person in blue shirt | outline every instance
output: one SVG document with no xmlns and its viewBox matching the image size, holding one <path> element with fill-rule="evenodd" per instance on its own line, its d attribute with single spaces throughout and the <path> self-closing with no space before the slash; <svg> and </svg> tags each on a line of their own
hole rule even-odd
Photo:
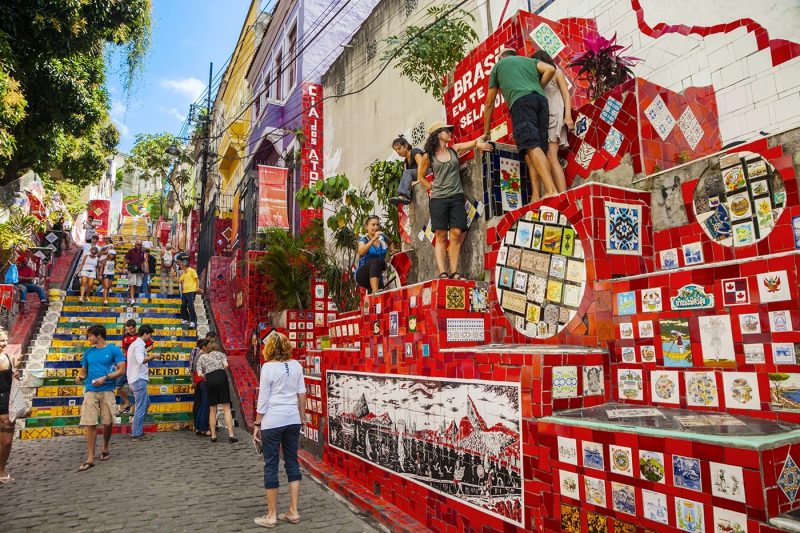
<svg viewBox="0 0 800 533">
<path fill-rule="evenodd" d="M 382 286 L 382 274 L 386 269 L 386 255 L 389 248 L 389 244 L 380 229 L 380 218 L 376 215 L 371 215 L 365 222 L 366 234 L 359 239 L 357 244 L 358 264 L 355 277 L 358 285 L 366 289 L 371 293 L 377 292 Z"/>
<path fill-rule="evenodd" d="M 82 472 L 94 466 L 98 418 L 103 426 L 103 442 L 100 461 L 109 459 L 109 444 L 113 427 L 113 407 L 116 403 L 114 392 L 117 378 L 126 373 L 126 361 L 121 348 L 106 342 L 107 332 L 104 326 L 95 324 L 87 329 L 87 339 L 92 346 L 83 354 L 81 367 L 75 379 L 77 386 L 85 381 L 83 401 L 81 411 L 80 426 L 84 427 L 87 440 L 87 458 L 78 470 Z"/>
</svg>

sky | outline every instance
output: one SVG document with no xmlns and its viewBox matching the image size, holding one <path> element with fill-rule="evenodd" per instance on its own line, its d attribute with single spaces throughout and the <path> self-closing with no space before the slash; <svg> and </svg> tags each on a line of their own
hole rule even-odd
<svg viewBox="0 0 800 533">
<path fill-rule="evenodd" d="M 146 60 L 145 72 L 128 99 L 123 93 L 121 79 L 116 60 L 111 62 L 106 82 L 111 96 L 111 117 L 121 134 L 119 151 L 126 153 L 132 148 L 136 134 L 167 132 L 178 134 L 190 105 L 204 92 L 208 83 L 209 63 L 213 61 L 215 76 L 233 51 L 246 16 L 250 0 L 154 0 L 152 19 L 153 31 L 151 47 Z"/>
</svg>

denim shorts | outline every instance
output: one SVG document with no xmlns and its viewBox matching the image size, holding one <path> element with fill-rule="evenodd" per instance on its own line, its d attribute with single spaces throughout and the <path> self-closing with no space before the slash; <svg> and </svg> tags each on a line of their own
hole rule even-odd
<svg viewBox="0 0 800 533">
<path fill-rule="evenodd" d="M 122 375 L 116 378 L 116 387 L 119 388 L 127 384 L 128 384 L 128 382 L 126 374 L 122 374 Z"/>
<path fill-rule="evenodd" d="M 275 489 L 279 488 L 278 471 L 280 450 L 283 449 L 283 456 L 288 482 L 299 481 L 302 477 L 297 456 L 300 436 L 301 424 L 293 424 L 285 426 L 266 429 L 262 429 L 262 446 L 264 462 L 264 489 Z"/>
</svg>

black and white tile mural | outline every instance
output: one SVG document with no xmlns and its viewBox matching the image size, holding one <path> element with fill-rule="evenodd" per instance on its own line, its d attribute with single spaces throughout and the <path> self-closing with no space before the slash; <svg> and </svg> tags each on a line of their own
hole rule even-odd
<svg viewBox="0 0 800 533">
<path fill-rule="evenodd" d="M 519 525 L 523 523 L 523 498 L 521 474 L 521 422 L 520 391 L 518 383 L 438 379 L 422 377 L 327 371 L 329 442 L 331 446 L 445 495 Z"/>
</svg>

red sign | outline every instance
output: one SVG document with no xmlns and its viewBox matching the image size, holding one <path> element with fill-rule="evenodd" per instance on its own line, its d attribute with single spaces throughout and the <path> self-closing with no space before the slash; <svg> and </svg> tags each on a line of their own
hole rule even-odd
<svg viewBox="0 0 800 533">
<path fill-rule="evenodd" d="M 304 83 L 302 97 L 302 128 L 305 140 L 302 144 L 301 153 L 301 185 L 313 188 L 319 180 L 323 179 L 323 112 L 322 97 L 323 89 L 321 84 Z M 310 208 L 301 210 L 301 218 L 300 225 L 301 229 L 307 227 L 313 219 L 322 217 L 322 210 Z"/>
<path fill-rule="evenodd" d="M 110 201 L 101 199 L 90 200 L 87 210 L 87 215 L 93 217 L 97 233 L 103 235 L 108 235 L 109 225 L 109 217 Z"/>
<path fill-rule="evenodd" d="M 262 231 L 270 227 L 289 228 L 289 222 L 286 191 L 287 191 L 288 168 L 258 165 L 259 187 L 259 197 L 257 227 L 257 231 Z"/>
</svg>

